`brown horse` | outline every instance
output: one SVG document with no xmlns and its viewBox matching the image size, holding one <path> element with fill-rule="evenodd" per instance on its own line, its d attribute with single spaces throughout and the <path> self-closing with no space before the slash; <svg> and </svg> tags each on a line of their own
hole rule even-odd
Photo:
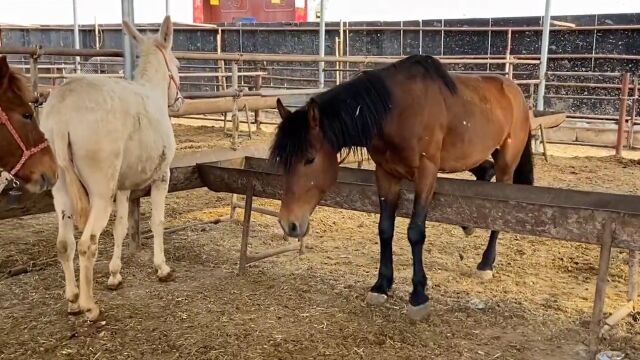
<svg viewBox="0 0 640 360">
<path fill-rule="evenodd" d="M 417 320 L 426 316 L 429 299 L 425 292 L 427 278 L 423 268 L 422 256 L 425 239 L 425 223 L 438 172 L 459 172 L 466 171 L 486 173 L 487 159 L 491 156 L 495 163 L 496 181 L 507 183 L 533 184 L 533 162 L 530 144 L 530 127 L 527 103 L 519 87 L 511 80 L 503 76 L 450 75 L 438 60 L 430 56 L 415 56 L 405 58 L 380 69 L 368 71 L 309 100 L 305 106 L 292 113 L 278 100 L 278 108 L 282 121 L 277 130 L 271 150 L 270 158 L 285 169 L 285 186 L 279 216 L 280 224 L 289 236 L 298 237 L 307 234 L 310 215 L 323 196 L 336 181 L 338 168 L 337 153 L 344 149 L 365 148 L 376 165 L 375 171 L 380 204 L 379 236 L 380 240 L 380 265 L 378 278 L 367 296 L 368 303 L 379 304 L 385 302 L 393 282 L 392 241 L 401 180 L 406 179 L 415 182 L 415 200 L 408 230 L 413 259 L 413 289 L 410 295 L 408 316 Z M 489 243 L 477 268 L 484 277 L 490 277 L 495 259 L 498 231 L 491 231 Z"/>
<path fill-rule="evenodd" d="M 31 103 L 36 101 L 36 96 L 32 94 L 26 77 L 10 67 L 6 57 L 0 55 L 0 184 L 3 184 L 2 179 L 13 179 L 22 184 L 29 192 L 40 192 L 51 188 L 57 180 L 57 168 L 55 158 L 44 136 L 35 120 L 34 111 Z"/>
</svg>

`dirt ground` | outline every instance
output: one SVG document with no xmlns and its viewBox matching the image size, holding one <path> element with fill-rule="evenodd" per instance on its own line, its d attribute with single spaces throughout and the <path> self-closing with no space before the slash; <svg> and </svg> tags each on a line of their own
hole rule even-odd
<svg viewBox="0 0 640 360">
<path fill-rule="evenodd" d="M 471 276 L 489 235 L 484 229 L 467 238 L 458 227 L 429 223 L 425 261 L 433 310 L 428 320 L 414 324 L 406 316 L 406 306 L 411 284 L 411 258 L 406 236 L 407 220 L 398 219 L 394 244 L 395 292 L 386 305 L 377 308 L 365 305 L 364 297 L 376 278 L 378 261 L 377 216 L 320 207 L 314 214 L 308 251 L 302 257 L 292 252 L 252 264 L 244 277 L 237 274 L 242 210 L 235 221 L 195 226 L 165 236 L 167 261 L 177 274 L 174 282 L 159 283 L 153 273 L 151 240 L 146 240 L 140 253 L 123 252 L 123 287 L 113 292 L 106 288 L 113 241 L 109 227 L 102 236 L 96 269 L 95 295 L 105 317 L 104 322 L 89 325 L 82 316 L 68 316 L 65 309 L 63 273 L 55 255 L 56 221 L 53 213 L 0 222 L 0 274 L 17 266 L 39 261 L 28 274 L 0 279 L 0 359 L 289 359 L 296 358 L 359 359 L 579 359 L 584 354 L 596 278 L 598 249 L 593 246 L 501 233 L 495 278 L 483 283 Z M 550 164 L 536 156 L 536 179 L 538 185 L 638 194 L 640 190 L 640 166 L 636 160 L 616 160 L 607 149 L 552 145 Z M 216 194 L 203 189 L 169 195 L 166 208 L 168 227 L 211 219 L 229 213 L 230 194 Z M 640 324 L 629 317 L 607 335 L 602 348 L 624 352 L 628 359 L 640 359 Z M 222 136 L 220 127 L 176 125 L 176 136 L 182 150 L 228 145 L 229 138 Z M 613 251 L 606 310 L 610 312 L 626 300 L 626 253 Z M 251 248 L 255 250 L 283 245 L 282 233 L 274 218 L 255 214 L 252 221 Z M 277 202 L 260 200 L 256 204 L 277 209 Z M 148 200 L 143 200 L 143 219 L 149 220 Z M 270 133 L 262 132 L 253 141 L 268 141 Z"/>
</svg>

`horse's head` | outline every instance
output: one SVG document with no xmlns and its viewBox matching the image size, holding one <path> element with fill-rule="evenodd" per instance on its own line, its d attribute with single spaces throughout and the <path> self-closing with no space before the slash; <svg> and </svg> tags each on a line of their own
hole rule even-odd
<svg viewBox="0 0 640 360">
<path fill-rule="evenodd" d="M 34 110 L 30 103 L 36 98 L 31 92 L 26 77 L 10 67 L 6 57 L 0 55 L 0 168 L 8 172 L 22 182 L 26 189 L 32 192 L 39 192 L 51 188 L 57 180 L 57 169 L 55 157 L 36 121 Z"/>
<path fill-rule="evenodd" d="M 182 107 L 184 100 L 180 92 L 179 65 L 178 61 L 172 52 L 173 28 L 170 16 L 166 16 L 163 21 L 159 32 L 156 34 L 144 36 L 132 25 L 127 21 L 123 21 L 123 29 L 137 44 L 138 50 L 141 55 L 140 65 L 138 70 L 142 72 L 144 70 L 151 72 L 152 77 L 157 72 L 166 79 L 168 96 L 167 94 L 168 106 L 170 111 L 177 111 Z M 150 69 L 145 66 L 149 66 L 160 67 L 157 69 Z M 147 64 L 147 59 L 154 59 Z"/>
<path fill-rule="evenodd" d="M 338 168 L 337 150 L 333 149 L 324 139 L 321 129 L 319 110 L 317 105 L 313 99 L 303 108 L 290 112 L 278 98 L 277 105 L 282 121 L 277 130 L 271 150 L 270 158 L 284 169 L 285 186 L 279 216 L 280 223 L 286 234 L 292 237 L 299 237 L 307 234 L 309 227 L 309 217 L 324 195 L 336 181 Z"/>
</svg>

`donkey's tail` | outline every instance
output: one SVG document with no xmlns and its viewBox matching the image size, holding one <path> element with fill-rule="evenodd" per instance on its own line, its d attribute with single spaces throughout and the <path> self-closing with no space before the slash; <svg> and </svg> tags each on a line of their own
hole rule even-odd
<svg viewBox="0 0 640 360">
<path fill-rule="evenodd" d="M 56 157 L 64 176 L 68 194 L 69 194 L 73 208 L 73 217 L 75 225 L 82 231 L 87 223 L 90 207 L 90 205 L 87 192 L 79 177 L 77 170 L 73 164 L 71 142 L 69 132 L 58 129 L 55 133 L 54 143 Z"/>
<path fill-rule="evenodd" d="M 518 164 L 514 172 L 513 181 L 514 184 L 518 184 L 533 185 L 534 181 L 534 171 L 533 154 L 531 146 L 531 142 L 532 136 L 530 131 Z"/>
</svg>

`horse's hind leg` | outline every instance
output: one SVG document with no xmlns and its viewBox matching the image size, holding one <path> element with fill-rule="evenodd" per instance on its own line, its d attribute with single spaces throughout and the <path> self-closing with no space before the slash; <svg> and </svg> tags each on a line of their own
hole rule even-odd
<svg viewBox="0 0 640 360">
<path fill-rule="evenodd" d="M 81 312 L 78 303 L 79 292 L 75 278 L 74 259 L 76 247 L 76 243 L 74 237 L 74 227 L 72 218 L 73 214 L 73 207 L 70 202 L 66 187 L 63 173 L 60 173 L 60 178 L 52 190 L 54 198 L 54 204 L 58 220 L 58 229 L 57 244 L 58 258 L 62 266 L 65 278 L 65 296 L 68 301 L 68 313 L 73 314 L 78 314 Z"/>
<path fill-rule="evenodd" d="M 112 259 L 109 265 L 110 277 L 108 280 L 108 287 L 113 290 L 117 289 L 120 285 L 122 281 L 122 277 L 120 273 L 121 269 L 121 258 L 123 241 L 127 234 L 128 218 L 128 210 L 130 191 L 118 191 L 116 194 L 116 217 L 113 230 L 114 240 L 114 249 Z"/>
<path fill-rule="evenodd" d="M 483 181 L 490 182 L 495 175 L 495 167 L 494 163 L 490 160 L 486 160 L 476 167 L 469 170 L 476 178 L 477 181 Z M 465 234 L 465 235 L 470 236 L 475 232 L 475 228 L 471 226 L 462 225 L 461 227 Z"/>
<path fill-rule="evenodd" d="M 151 204 L 152 208 L 151 225 L 154 241 L 154 265 L 157 271 L 157 276 L 160 281 L 167 281 L 171 280 L 173 276 L 170 268 L 166 263 L 164 252 L 164 242 L 163 238 L 164 232 L 165 204 L 165 200 L 168 192 L 168 188 L 170 173 L 168 168 L 160 179 L 152 183 L 151 188 Z"/>
<path fill-rule="evenodd" d="M 501 149 L 496 151 L 492 154 L 495 164 L 496 182 L 513 184 L 514 172 L 520 160 L 520 156 L 522 152 L 517 150 L 512 143 L 522 143 L 508 139 Z M 493 268 L 497 253 L 497 243 L 499 231 L 493 230 L 490 233 L 489 240 L 483 253 L 481 261 L 477 266 L 476 275 L 483 280 L 487 280 L 493 278 Z"/>
</svg>

